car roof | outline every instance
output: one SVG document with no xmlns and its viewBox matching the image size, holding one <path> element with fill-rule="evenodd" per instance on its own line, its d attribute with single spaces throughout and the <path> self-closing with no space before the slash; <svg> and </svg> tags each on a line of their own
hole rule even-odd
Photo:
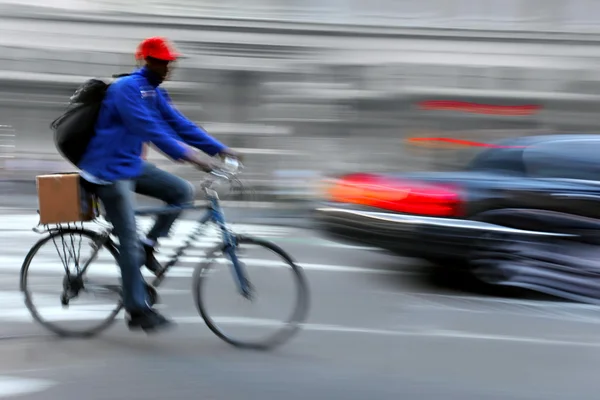
<svg viewBox="0 0 600 400">
<path fill-rule="evenodd" d="M 553 135 L 547 135 L 527 136 L 500 140 L 497 143 L 501 145 L 520 146 L 528 146 L 553 142 L 568 141 L 600 141 L 600 134 L 557 134 Z"/>
<path fill-rule="evenodd" d="M 573 162 L 579 162 L 581 158 L 589 159 L 591 154 L 595 160 L 595 155 L 598 151 L 597 146 L 585 146 L 586 142 L 595 142 L 600 144 L 600 135 L 594 134 L 551 134 L 549 135 L 525 136 L 500 140 L 495 143 L 500 147 L 493 147 L 485 149 L 474 157 L 470 163 L 471 166 L 475 165 L 479 168 L 492 160 L 492 164 L 499 163 L 493 159 L 500 157 L 503 163 L 508 159 L 512 159 L 518 169 L 525 170 L 524 159 L 525 156 L 532 157 L 547 156 L 549 150 L 553 158 L 557 157 L 564 161 Z M 573 149 L 569 144 L 575 144 L 577 148 Z M 579 145 L 582 141 L 584 144 L 583 148 Z M 564 145 L 560 144 L 564 141 Z"/>
</svg>

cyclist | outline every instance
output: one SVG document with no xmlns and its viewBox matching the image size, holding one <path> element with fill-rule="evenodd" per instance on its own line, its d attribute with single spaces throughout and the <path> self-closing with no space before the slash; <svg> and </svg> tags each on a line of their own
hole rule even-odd
<svg viewBox="0 0 600 400">
<path fill-rule="evenodd" d="M 211 164 L 203 161 L 193 147 L 211 156 L 238 157 L 236 153 L 212 137 L 181 114 L 172 106 L 167 92 L 157 87 L 168 77 L 171 65 L 179 56 L 167 40 L 159 37 L 152 37 L 142 41 L 137 50 L 136 57 L 144 65 L 127 76 L 119 78 L 109 87 L 101 108 L 94 135 L 79 165 L 82 179 L 93 185 L 95 192 L 103 203 L 107 218 L 111 221 L 120 246 L 119 264 L 122 276 L 123 298 L 129 328 L 149 331 L 171 326 L 172 322 L 157 312 L 148 302 L 148 292 L 139 267 L 143 264 L 156 275 L 161 267 L 154 255 L 154 250 L 159 238 L 167 236 L 179 213 L 158 216 L 151 230 L 140 240 L 137 231 L 134 209 L 135 197 L 134 192 L 162 200 L 168 205 L 179 206 L 191 203 L 194 199 L 194 187 L 188 182 L 145 161 L 142 152 L 147 143 L 152 143 L 173 160 L 186 161 L 206 172 L 212 171 Z"/>
</svg>

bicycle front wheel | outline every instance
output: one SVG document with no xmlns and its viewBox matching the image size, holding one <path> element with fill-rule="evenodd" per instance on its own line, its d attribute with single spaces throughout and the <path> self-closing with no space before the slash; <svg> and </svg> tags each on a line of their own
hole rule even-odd
<svg viewBox="0 0 600 400">
<path fill-rule="evenodd" d="M 24 294 L 25 304 L 34 320 L 49 330 L 62 337 L 91 337 L 108 328 L 115 320 L 122 308 L 120 277 L 117 260 L 118 251 L 111 243 L 107 243 L 97 250 L 100 238 L 96 232 L 86 229 L 66 228 L 53 231 L 34 245 L 24 260 L 21 271 L 21 290 Z"/>
<path fill-rule="evenodd" d="M 238 286 L 238 276 L 223 244 L 207 254 L 206 260 L 197 267 L 194 273 L 193 288 L 196 306 L 209 329 L 221 339 L 235 347 L 262 350 L 268 350 L 284 343 L 297 333 L 308 315 L 309 301 L 309 290 L 303 271 L 285 251 L 273 243 L 260 239 L 240 235 L 237 239 L 236 254 L 247 281 L 253 290 L 250 299 L 241 293 Z M 237 315 L 251 308 L 251 317 Z M 215 294 L 216 301 L 211 301 L 211 294 Z M 266 287 L 260 284 L 261 280 L 267 282 Z"/>
</svg>

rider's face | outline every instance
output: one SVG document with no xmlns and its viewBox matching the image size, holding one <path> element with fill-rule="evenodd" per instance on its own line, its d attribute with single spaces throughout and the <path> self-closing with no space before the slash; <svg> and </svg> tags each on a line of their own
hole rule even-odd
<svg viewBox="0 0 600 400">
<path fill-rule="evenodd" d="M 169 76 L 171 69 L 171 62 L 162 60 L 152 59 L 147 59 L 146 62 L 147 68 L 155 73 L 160 76 L 161 82 L 166 80 Z"/>
</svg>

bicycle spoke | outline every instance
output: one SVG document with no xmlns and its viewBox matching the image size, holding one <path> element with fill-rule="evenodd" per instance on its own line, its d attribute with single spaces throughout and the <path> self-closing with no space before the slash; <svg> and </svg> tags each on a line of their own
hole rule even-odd
<svg viewBox="0 0 600 400">
<path fill-rule="evenodd" d="M 224 264 L 210 254 L 194 273 L 195 300 L 198 310 L 210 329 L 224 341 L 238 347 L 261 349 L 268 349 L 284 343 L 296 333 L 306 318 L 308 310 L 308 288 L 302 271 L 284 251 L 272 243 L 254 238 L 243 237 L 239 239 L 240 248 L 255 246 L 257 250 L 265 250 L 281 262 L 280 274 L 276 276 L 271 270 L 261 269 L 256 271 L 247 269 L 242 260 L 225 245 L 221 251 L 229 262 Z M 227 323 L 222 321 L 238 321 L 242 320 L 261 321 L 264 317 L 254 316 L 250 318 L 233 316 L 250 306 L 257 311 L 266 311 L 269 315 L 267 319 L 275 322 L 267 326 L 240 326 L 235 323 Z M 263 295 L 259 297 L 255 279 L 261 277 L 266 278 L 270 288 L 260 290 L 261 294 L 276 294 L 293 298 L 290 305 L 288 301 L 274 300 L 263 303 Z M 209 299 L 209 293 L 213 288 L 222 307 L 220 312 Z M 232 298 L 223 298 L 223 293 L 232 286 L 232 275 L 234 289 L 239 295 Z M 235 334 L 229 331 L 237 326 L 243 332 Z M 222 271 L 222 283 L 215 272 Z M 237 267 L 232 264 L 232 259 L 237 261 Z M 243 338 L 249 334 L 254 338 Z M 240 296 L 240 286 L 244 288 Z M 226 286 L 222 288 L 219 282 Z M 291 288 L 285 285 L 291 283 Z M 213 282 L 209 286 L 207 282 Z"/>
<path fill-rule="evenodd" d="M 37 242 L 27 256 L 22 268 L 22 285 L 25 296 L 25 302 L 34 319 L 48 329 L 61 336 L 90 337 L 111 326 L 122 307 L 120 284 L 104 284 L 104 279 L 94 280 L 88 278 L 95 270 L 89 268 L 93 261 L 97 259 L 100 248 L 108 251 L 114 261 L 115 268 L 118 268 L 116 258 L 118 254 L 111 242 L 102 241 L 106 237 L 90 230 L 74 228 L 64 228 L 50 231 L 49 235 Z M 56 284 L 58 296 L 44 295 L 40 296 L 35 293 L 38 287 L 35 280 L 37 255 L 47 258 L 52 255 L 40 250 L 48 242 L 52 243 L 59 259 L 57 265 L 62 265 L 65 272 L 58 272 L 62 279 L 62 287 Z M 41 270 L 40 278 L 43 287 L 48 287 L 48 281 L 58 276 L 46 267 Z M 90 241 L 93 249 L 90 259 L 84 262 L 80 259 L 84 240 Z M 75 272 L 71 274 L 70 263 L 75 265 Z M 44 259 L 43 265 L 53 264 Z M 94 305 L 90 301 L 94 301 L 102 303 Z M 75 326 L 65 326 L 66 322 Z"/>
</svg>

